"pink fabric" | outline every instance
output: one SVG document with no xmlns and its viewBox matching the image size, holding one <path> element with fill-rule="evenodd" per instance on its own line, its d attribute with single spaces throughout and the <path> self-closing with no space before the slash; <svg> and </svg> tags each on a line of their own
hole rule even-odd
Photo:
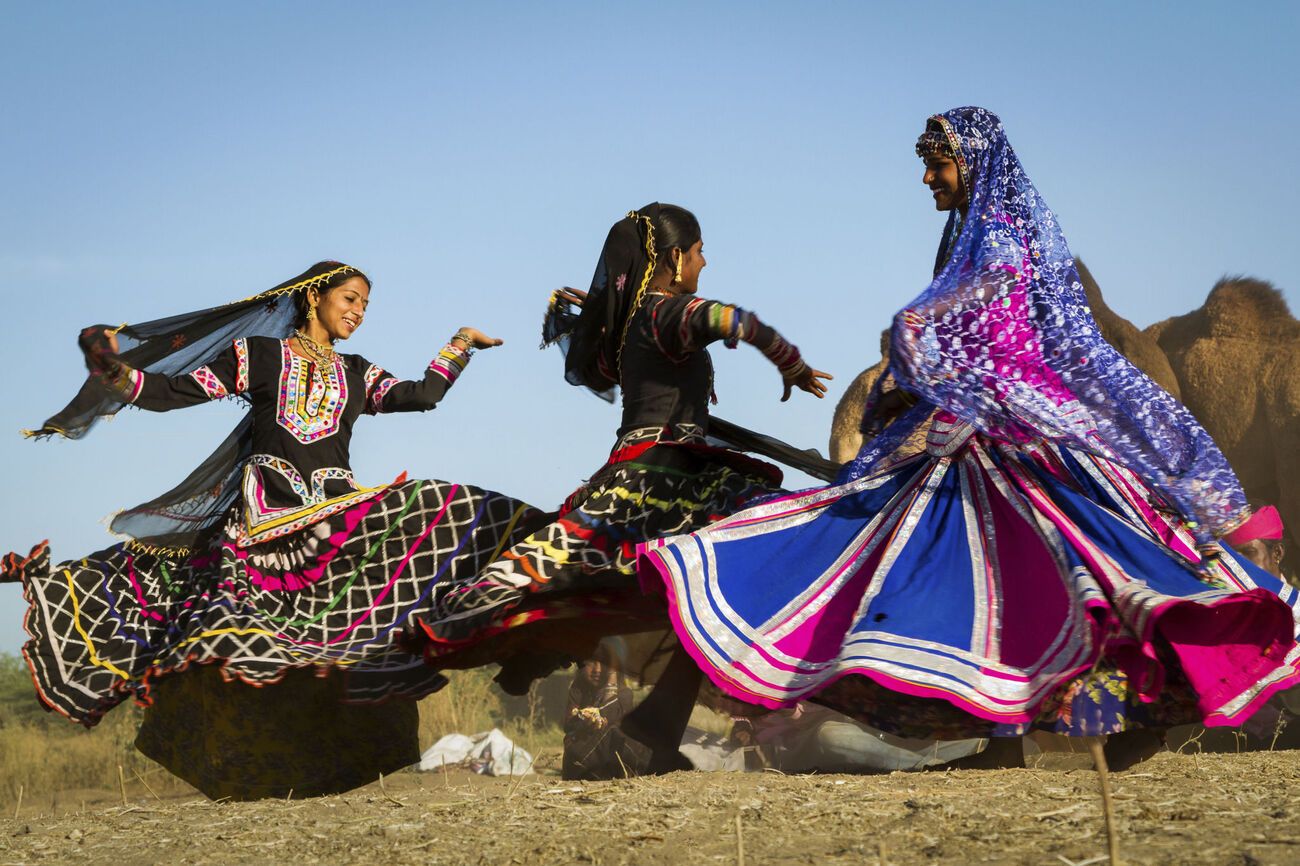
<svg viewBox="0 0 1300 866">
<path fill-rule="evenodd" d="M 641 546 L 640 584 L 665 595 L 672 624 L 684 647 L 723 693 L 769 708 L 787 707 L 849 675 L 859 675 L 900 693 L 944 700 L 975 716 L 994 722 L 1021 724 L 1033 721 L 1047 677 L 1059 685 L 1090 669 L 1104 656 L 1127 676 L 1138 700 L 1149 703 L 1163 698 L 1167 659 L 1175 658 L 1193 691 L 1205 725 L 1239 725 L 1277 691 L 1300 682 L 1300 675 L 1286 657 L 1294 645 L 1292 612 L 1275 594 L 1240 579 L 1228 565 L 1214 561 L 1215 584 L 1237 592 L 1213 599 L 1143 594 L 1141 575 L 1127 573 L 1109 551 L 1061 508 L 1044 484 L 1048 474 L 1069 483 L 1069 471 L 1053 448 L 1009 446 L 976 436 L 951 457 L 951 472 L 966 472 L 967 505 L 977 517 L 969 537 L 975 563 L 984 563 L 985 591 L 977 609 L 991 626 L 973 635 L 969 653 L 988 662 L 948 680 L 926 675 L 921 648 L 900 632 L 854 629 L 875 580 L 915 582 L 917 592 L 927 592 L 925 560 L 911 562 L 909 570 L 879 573 L 886 544 L 862 560 L 861 550 L 884 539 L 907 545 L 908 510 L 919 506 L 916 495 L 939 465 L 932 463 L 893 496 L 898 512 L 844 550 L 842 563 L 825 572 L 825 583 L 796 610 L 766 623 L 757 639 L 740 628 L 708 626 L 714 617 L 725 617 L 715 588 L 694 598 L 669 549 L 676 544 L 709 560 L 712 540 L 665 539 Z M 1097 461 L 1098 483 L 1110 486 L 1123 506 L 1114 516 L 1151 535 L 1192 566 L 1200 557 L 1190 536 L 1175 518 L 1151 506 L 1152 491 L 1123 466 Z M 717 544 L 743 543 L 743 536 L 726 540 L 742 526 L 780 523 L 794 512 L 832 508 L 841 497 L 832 489 L 791 495 L 734 516 L 691 538 L 717 533 Z M 1049 524 L 1086 567 L 1098 591 L 1082 599 L 1067 567 L 1057 562 L 1042 526 Z M 936 499 L 926 506 L 960 514 L 960 504 Z M 850 649 L 847 640 L 869 634 L 872 649 Z M 920 672 L 914 677 L 901 672 L 910 666 Z M 1032 467 L 1015 459 L 1028 453 Z"/>
<path fill-rule="evenodd" d="M 1268 505 L 1259 509 L 1243 524 L 1235 530 L 1224 537 L 1224 542 L 1232 546 L 1242 545 L 1258 539 L 1274 540 L 1283 538 L 1284 527 L 1280 514 L 1274 506 Z"/>
</svg>

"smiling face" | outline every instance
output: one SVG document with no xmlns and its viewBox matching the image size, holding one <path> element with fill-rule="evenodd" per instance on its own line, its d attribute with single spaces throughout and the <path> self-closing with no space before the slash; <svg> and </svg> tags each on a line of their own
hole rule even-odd
<svg viewBox="0 0 1300 866">
<path fill-rule="evenodd" d="M 369 299 L 370 287 L 366 280 L 359 276 L 353 276 L 322 294 L 313 289 L 309 293 L 308 303 L 315 303 L 318 322 L 325 331 L 330 341 L 347 339 L 359 328 L 364 318 Z"/>
<path fill-rule="evenodd" d="M 925 167 L 923 182 L 930 189 L 937 211 L 948 211 L 965 206 L 967 197 L 961 181 L 961 177 L 958 165 L 951 157 L 940 153 L 933 153 L 926 156 L 924 161 Z"/>
</svg>

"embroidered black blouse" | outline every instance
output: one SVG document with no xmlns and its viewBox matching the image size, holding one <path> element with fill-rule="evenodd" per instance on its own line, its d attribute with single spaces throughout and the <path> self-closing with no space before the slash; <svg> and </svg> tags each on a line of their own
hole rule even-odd
<svg viewBox="0 0 1300 866">
<path fill-rule="evenodd" d="M 265 337 L 239 338 L 212 361 L 186 374 L 170 377 L 128 369 L 124 386 L 128 401 L 146 410 L 164 411 L 237 395 L 249 401 L 252 414 L 252 454 L 243 468 L 244 519 L 238 541 L 249 544 L 288 534 L 387 489 L 357 487 L 350 466 L 349 447 L 353 424 L 362 413 L 424 411 L 435 407 L 464 368 L 469 356 L 453 343 L 444 348 L 429 366 L 421 381 L 403 381 L 357 354 L 337 355 L 332 363 L 321 364 L 292 352 L 288 341 Z"/>
<path fill-rule="evenodd" d="M 713 365 L 706 346 L 719 340 L 732 349 L 742 340 L 756 346 L 786 377 L 796 376 L 804 365 L 797 348 L 752 313 L 738 307 L 689 295 L 655 295 L 651 295 L 633 314 L 621 356 L 623 417 L 619 437 L 634 429 L 660 427 L 689 432 L 694 428 L 707 433 L 709 403 L 713 393 Z"/>
</svg>

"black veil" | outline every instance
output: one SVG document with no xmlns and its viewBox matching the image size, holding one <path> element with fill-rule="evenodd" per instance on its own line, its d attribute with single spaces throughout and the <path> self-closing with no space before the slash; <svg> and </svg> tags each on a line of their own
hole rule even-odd
<svg viewBox="0 0 1300 866">
<path fill-rule="evenodd" d="M 115 329 L 101 325 L 83 329 L 79 343 L 89 359 L 106 354 L 105 330 L 115 332 L 121 363 L 149 374 L 172 376 L 184 374 L 211 360 L 237 338 L 255 336 L 286 338 L 293 332 L 299 311 L 299 300 L 309 287 L 322 289 L 362 273 L 337 261 L 320 262 L 304 273 L 257 295 L 229 304 L 137 324 L 124 324 Z M 146 549 L 182 554 L 195 548 L 195 542 L 220 519 L 237 497 L 241 466 L 251 452 L 251 416 L 246 416 L 207 459 L 178 485 L 150 501 L 114 514 L 109 524 L 110 530 L 133 540 Z M 68 405 L 37 428 L 23 433 L 33 439 L 57 435 L 71 439 L 84 437 L 99 419 L 115 415 L 126 403 L 117 392 L 106 386 L 100 376 L 91 375 Z"/>
</svg>

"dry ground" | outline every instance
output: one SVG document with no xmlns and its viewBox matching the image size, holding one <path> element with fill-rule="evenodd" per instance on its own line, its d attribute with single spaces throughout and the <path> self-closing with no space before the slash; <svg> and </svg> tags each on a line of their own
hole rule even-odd
<svg viewBox="0 0 1300 866">
<path fill-rule="evenodd" d="M 117 792 L 63 792 L 61 803 L 27 801 L 16 819 L 11 813 L 0 820 L 0 863 L 211 864 L 299 863 L 452 864 L 744 864 L 1105 863 L 1105 835 L 1096 776 L 1077 755 L 1044 755 L 1034 769 L 864 776 L 696 773 L 599 783 L 568 783 L 548 774 L 513 780 L 478 777 L 461 771 L 444 774 L 403 773 L 347 795 L 289 802 L 213 803 L 185 793 L 161 798 L 133 796 L 125 807 Z M 1300 752 L 1229 755 L 1160 755 L 1130 772 L 1112 775 L 1124 863 L 1142 864 L 1292 864 L 1300 862 Z"/>
</svg>

